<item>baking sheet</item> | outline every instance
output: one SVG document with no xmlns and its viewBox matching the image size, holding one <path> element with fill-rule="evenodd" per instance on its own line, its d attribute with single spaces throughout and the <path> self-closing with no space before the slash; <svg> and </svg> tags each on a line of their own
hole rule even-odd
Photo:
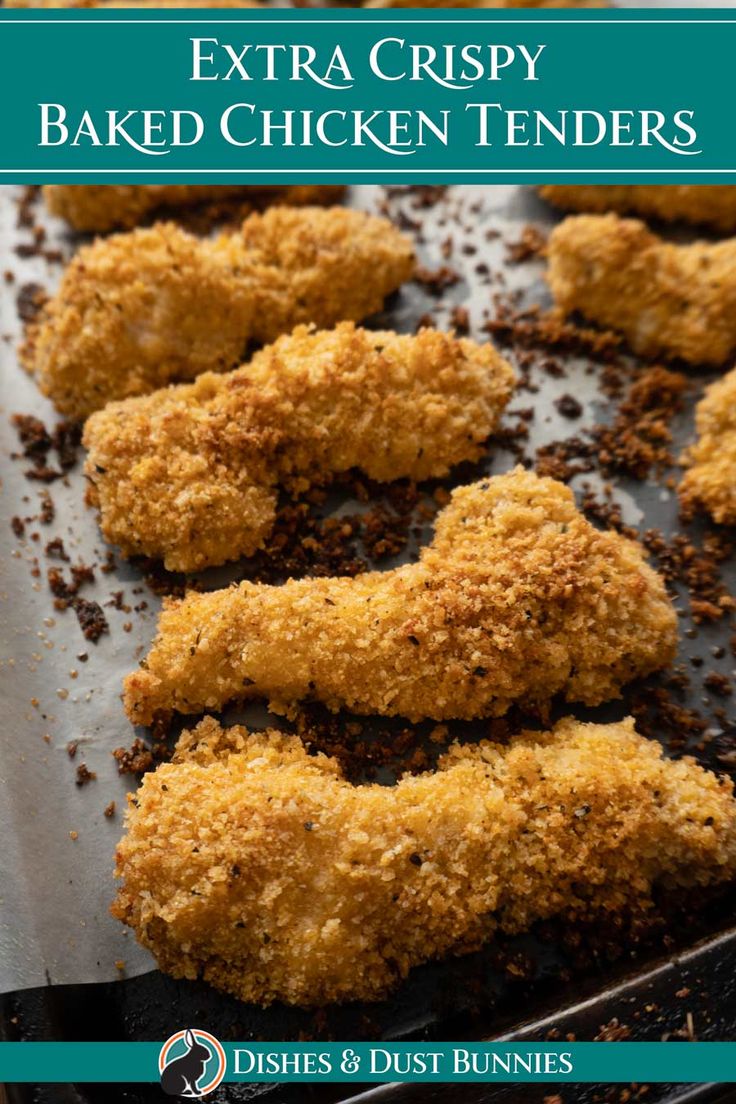
<svg viewBox="0 0 736 1104">
<path fill-rule="evenodd" d="M 1 383 L 0 438 L 3 472 L 0 544 L 3 702 L 7 719 L 0 732 L 0 834 L 0 992 L 51 984 L 112 981 L 152 970 L 152 960 L 107 912 L 113 893 L 113 850 L 121 832 L 126 791 L 135 787 L 133 776 L 119 777 L 112 749 L 130 744 L 135 734 L 124 717 L 120 701 L 121 680 L 148 648 L 160 599 L 146 585 L 140 567 L 118 559 L 109 575 L 96 568 L 96 581 L 81 593 L 102 605 L 111 630 L 94 645 L 84 639 L 73 611 L 57 612 L 47 585 L 45 544 L 60 535 L 71 559 L 102 565 L 106 553 L 93 513 L 83 506 L 84 482 L 79 465 L 49 487 L 57 514 L 52 524 L 28 523 L 22 540 L 12 531 L 10 517 L 37 515 L 44 486 L 24 477 L 29 463 L 9 459 L 19 445 L 8 418 L 14 413 L 35 414 L 51 427 L 59 420 L 17 363 L 15 348 L 20 329 L 15 300 L 19 289 L 30 282 L 52 288 L 61 267 L 38 256 L 17 256 L 16 247 L 30 240 L 31 230 L 16 226 L 20 189 L 0 188 L 0 268 L 13 272 L 13 282 L 0 285 Z M 368 210 L 385 209 L 416 234 L 421 263 L 428 269 L 452 268 L 451 284 L 438 297 L 426 283 L 408 285 L 374 322 L 410 333 L 428 313 L 438 326 L 450 326 L 457 306 L 468 309 L 472 335 L 482 340 L 484 323 L 518 290 L 522 303 L 547 302 L 542 259 L 511 263 L 509 246 L 520 241 L 527 225 L 549 226 L 557 217 L 528 190 L 514 186 L 456 187 L 434 196 L 433 192 L 359 187 L 351 189 L 349 203 Z M 602 370 L 585 357 L 566 356 L 564 376 L 549 372 L 549 357 L 536 352 L 528 374 L 534 390 L 513 397 L 506 425 L 518 425 L 520 409 L 534 406 L 526 450 L 530 456 L 542 445 L 579 433 L 611 413 L 611 404 L 598 391 Z M 701 760 L 722 770 L 731 744 L 729 701 L 707 692 L 701 679 L 712 672 L 730 675 L 733 667 L 727 622 L 692 628 L 683 599 L 681 663 L 693 655 L 708 659 L 701 668 L 687 667 L 692 683 L 685 697 L 708 717 L 707 729 L 691 742 Z M 617 479 L 615 490 L 626 523 L 644 529 L 655 524 L 670 532 L 678 528 L 676 499 L 663 482 Z M 37 216 L 48 233 L 43 248 L 70 253 L 76 244 L 60 223 Z M 417 1014 L 410 1001 L 411 980 L 393 1002 L 399 1021 L 408 1026 Z M 516 459 L 505 447 L 495 445 L 484 468 L 496 472 L 508 470 Z M 584 405 L 583 415 L 572 422 L 557 409 L 556 400 L 571 394 Z M 243 574 L 244 564 L 202 575 L 204 585 L 215 586 Z M 626 703 L 615 703 L 599 711 L 577 711 L 603 720 L 626 714 Z M 684 443 L 692 428 L 688 411 L 672 421 L 677 440 Z M 256 708 L 226 715 L 262 727 L 267 714 Z M 148 608 L 134 613 L 107 604 L 122 589 L 127 607 L 146 602 Z M 584 482 L 601 493 L 602 479 L 592 472 L 572 483 L 580 491 Z M 356 504 L 338 496 L 328 504 L 337 513 L 355 512 Z M 80 787 L 75 774 L 83 762 L 97 777 Z M 709 377 L 697 377 L 691 400 Z M 116 815 L 104 816 L 110 800 L 116 802 Z M 732 567 L 724 566 L 724 576 L 736 583 Z M 70 742 L 78 744 L 74 760 L 67 751 Z M 475 478 L 477 469 L 455 478 Z M 701 533 L 698 522 L 688 532 Z"/>
</svg>

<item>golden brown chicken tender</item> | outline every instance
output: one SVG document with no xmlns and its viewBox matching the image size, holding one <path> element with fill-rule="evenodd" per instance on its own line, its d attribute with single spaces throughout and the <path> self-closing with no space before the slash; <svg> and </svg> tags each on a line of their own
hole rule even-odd
<svg viewBox="0 0 736 1104">
<path fill-rule="evenodd" d="M 344 190 L 344 186 L 274 186 L 270 187 L 222 185 L 207 186 L 187 185 L 44 185 L 43 193 L 46 205 L 51 213 L 67 221 L 75 230 L 100 232 L 118 228 L 132 228 L 149 216 L 166 209 L 185 208 L 208 202 L 237 198 L 258 207 L 270 203 L 294 206 L 337 202 Z M 179 0 L 172 6 L 181 6 Z"/>
<path fill-rule="evenodd" d="M 540 195 L 551 204 L 564 210 L 596 213 L 617 212 L 623 214 L 633 214 L 665 221 L 682 221 L 726 231 L 736 230 L 736 185 L 689 185 L 546 185 L 539 189 Z"/>
<path fill-rule="evenodd" d="M 553 230 L 548 243 L 549 270 L 547 278 L 556 303 L 566 314 L 576 310 L 589 319 L 623 333 L 632 349 L 645 357 L 678 357 L 693 364 L 721 364 L 736 351 L 736 238 L 714 244 L 705 242 L 682 245 L 668 243 L 651 233 L 642 221 L 621 219 L 614 215 L 583 215 L 566 219 Z"/>
<path fill-rule="evenodd" d="M 477 459 L 511 394 L 514 372 L 492 346 L 425 329 L 413 336 L 367 331 L 345 322 L 332 330 L 316 332 L 304 325 L 256 355 L 250 363 L 229 374 L 206 373 L 191 383 L 107 406 L 89 418 L 83 441 L 89 452 L 85 470 L 89 483 L 88 501 L 100 508 L 103 534 L 127 555 L 142 554 L 162 558 L 169 570 L 190 571 L 256 552 L 273 528 L 278 484 L 300 488 L 356 466 L 372 479 L 386 481 L 402 477 L 421 479 L 443 476 L 458 462 Z"/>
<path fill-rule="evenodd" d="M 622 684 L 665 666 L 675 655 L 676 617 L 660 577 L 645 563 L 641 547 L 613 532 L 599 532 L 578 512 L 568 487 L 517 468 L 514 472 L 459 488 L 437 519 L 434 539 L 416 563 L 352 578 L 309 578 L 272 586 L 249 583 L 164 604 L 156 639 L 141 669 L 125 680 L 125 707 L 131 722 L 148 724 L 159 714 L 216 710 L 232 699 L 267 697 L 278 711 L 307 698 L 358 712 L 442 720 L 504 714 L 514 702 L 546 703 L 556 694 L 594 706 L 618 695 Z"/>
<path fill-rule="evenodd" d="M 35 373 L 40 387 L 66 416 L 82 419 L 112 400 L 143 394 L 178 379 L 192 379 L 206 370 L 223 371 L 239 365 L 248 342 L 265 343 L 305 321 L 328 327 L 341 320 L 360 320 L 380 309 L 386 297 L 414 273 L 412 244 L 386 220 L 344 208 L 276 207 L 246 219 L 239 232 L 199 240 L 174 225 L 164 223 L 99 240 L 79 251 L 66 269 L 60 288 L 28 330 L 22 354 L 25 365 Z"/>
<path fill-rule="evenodd" d="M 696 426 L 698 438 L 695 444 L 686 451 L 684 458 L 689 467 L 677 489 L 685 513 L 689 514 L 698 509 L 705 509 L 718 524 L 736 524 L 736 368 L 723 378 L 710 386 L 696 408 Z"/>
<path fill-rule="evenodd" d="M 147 774 L 127 814 L 127 833 L 118 848 L 116 874 L 124 880 L 112 911 L 156 957 L 160 969 L 177 977 L 201 978 L 245 1001 L 317 1005 L 335 1001 L 381 999 L 417 963 L 477 949 L 497 928 L 514 933 L 555 914 L 581 920 L 624 910 L 647 912 L 655 885 L 669 891 L 727 881 L 736 874 L 736 809 L 732 783 L 707 772 L 691 760 L 664 760 L 660 745 L 636 734 L 632 721 L 596 726 L 566 719 L 548 733 L 524 732 L 505 746 L 488 742 L 451 748 L 436 772 L 404 777 L 394 787 L 348 784 L 335 759 L 309 755 L 298 739 L 275 731 L 256 734 L 241 728 L 223 730 L 210 718 L 181 739 L 174 762 Z"/>
</svg>

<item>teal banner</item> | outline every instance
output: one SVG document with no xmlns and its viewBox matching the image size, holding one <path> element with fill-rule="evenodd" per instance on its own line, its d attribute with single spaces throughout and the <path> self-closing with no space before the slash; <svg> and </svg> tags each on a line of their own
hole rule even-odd
<svg viewBox="0 0 736 1104">
<path fill-rule="evenodd" d="M 182 1067 L 197 1092 L 209 1092 L 221 1082 L 497 1082 L 636 1082 L 703 1083 L 736 1081 L 736 1043 L 614 1043 L 533 1044 L 447 1043 L 405 1044 L 383 1043 L 220 1043 L 208 1033 L 195 1029 L 175 1034 L 165 1043 L 0 1043 L 0 1083 L 89 1082 L 128 1083 L 156 1082 L 162 1077 L 180 1075 Z"/>
<path fill-rule="evenodd" d="M 514 182 L 736 182 L 736 143 L 730 82 L 736 47 L 736 13 L 728 10 L 438 10 L 250 9 L 209 11 L 137 9 L 52 10 L 0 9 L 0 71 L 4 85 L 0 121 L 0 180 L 6 182 L 353 182 L 509 181 Z"/>
</svg>

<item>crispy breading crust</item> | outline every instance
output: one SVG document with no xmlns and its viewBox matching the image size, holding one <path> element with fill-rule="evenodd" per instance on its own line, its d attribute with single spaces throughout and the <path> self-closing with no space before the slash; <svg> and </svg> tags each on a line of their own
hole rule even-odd
<svg viewBox="0 0 736 1104">
<path fill-rule="evenodd" d="M 676 617 L 660 577 L 645 563 L 641 547 L 613 532 L 599 532 L 577 511 L 571 490 L 518 468 L 512 473 L 459 488 L 437 519 L 435 537 L 416 563 L 352 578 L 290 580 L 281 587 L 243 583 L 236 587 L 165 603 L 155 641 L 141 669 L 125 679 L 125 707 L 131 722 L 148 724 L 158 715 L 216 710 L 232 699 L 266 696 L 277 710 L 303 699 L 318 699 L 333 709 L 442 720 L 504 714 L 513 702 L 542 703 L 561 693 L 568 700 L 594 705 L 617 696 L 623 683 L 667 665 L 676 653 Z"/>
<path fill-rule="evenodd" d="M 736 186 L 730 185 L 715 186 L 701 185 L 580 185 L 546 185 L 539 188 L 539 193 L 546 201 L 564 210 L 597 213 L 615 212 L 651 217 L 664 221 L 682 221 L 726 231 L 736 230 Z"/>
<path fill-rule="evenodd" d="M 276 731 L 250 735 L 242 728 L 224 730 L 210 717 L 181 739 L 175 761 L 147 774 L 127 814 L 127 833 L 118 847 L 116 874 L 125 880 L 112 911 L 156 957 L 160 969 L 176 977 L 201 978 L 243 1000 L 266 1005 L 275 1000 L 306 1006 L 353 999 L 379 1000 L 417 963 L 477 949 L 497 928 L 514 933 L 557 914 L 579 920 L 625 910 L 631 915 L 650 910 L 654 885 L 670 890 L 726 881 L 736 874 L 736 809 L 732 783 L 707 772 L 690 759 L 664 760 L 660 745 L 638 736 L 631 720 L 609 725 L 587 725 L 568 718 L 546 733 L 523 732 L 506 746 L 490 743 L 452 747 L 435 772 L 402 778 L 395 787 L 348 784 L 334 759 L 309 755 L 298 739 Z"/>
<path fill-rule="evenodd" d="M 705 242 L 682 245 L 671 244 L 653 235 L 641 221 L 621 219 L 614 215 L 584 215 L 565 219 L 551 234 L 548 245 L 549 266 L 548 281 L 557 304 L 566 313 L 577 311 L 602 325 L 622 332 L 633 350 L 646 357 L 679 357 L 691 363 L 720 365 L 736 351 L 736 239 L 713 244 Z"/>
<path fill-rule="evenodd" d="M 704 508 L 718 524 L 736 524 L 736 368 L 720 380 L 708 387 L 703 398 L 697 405 L 695 417 L 698 440 L 684 455 L 683 460 L 689 467 L 678 487 L 678 492 L 685 515 Z"/>
<path fill-rule="evenodd" d="M 200 240 L 168 222 L 99 240 L 79 251 L 67 267 L 60 288 L 28 330 L 21 358 L 36 375 L 40 387 L 66 416 L 82 419 L 112 400 L 149 392 L 177 379 L 192 379 L 206 370 L 224 371 L 239 365 L 248 342 L 268 342 L 302 322 L 328 326 L 342 320 L 359 320 L 381 309 L 386 296 L 414 273 L 413 246 L 387 220 L 344 208 L 276 207 L 246 219 L 239 232 Z"/>
<path fill-rule="evenodd" d="M 127 555 L 142 554 L 162 558 L 170 570 L 189 571 L 254 553 L 273 528 L 278 484 L 299 488 L 357 466 L 371 478 L 384 481 L 402 477 L 418 479 L 443 476 L 458 462 L 477 459 L 511 394 L 514 376 L 511 367 L 491 346 L 426 329 L 413 336 L 367 331 L 345 322 L 333 330 L 315 332 L 304 325 L 256 355 L 250 363 L 229 374 L 204 374 L 194 382 L 104 407 L 87 421 L 83 441 L 89 452 L 85 470 L 89 482 L 88 501 L 100 508 L 103 534 Z"/>
<path fill-rule="evenodd" d="M 262 187 L 252 186 L 140 185 L 44 185 L 43 194 L 47 208 L 53 214 L 65 220 L 76 230 L 100 232 L 118 228 L 130 229 L 152 214 L 166 209 L 191 207 L 198 204 L 236 197 L 257 207 L 270 203 L 294 206 L 337 202 L 344 191 L 344 186 L 311 186 L 307 185 Z M 182 6 L 178 0 L 174 6 Z"/>
</svg>

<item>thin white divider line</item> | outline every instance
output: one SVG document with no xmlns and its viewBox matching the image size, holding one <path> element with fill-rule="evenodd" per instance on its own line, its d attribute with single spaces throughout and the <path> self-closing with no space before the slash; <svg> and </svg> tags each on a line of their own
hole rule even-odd
<svg viewBox="0 0 736 1104">
<path fill-rule="evenodd" d="M 152 19 L 126 18 L 105 20 L 92 18 L 78 19 L 51 18 L 35 19 L 0 19 L 0 27 L 24 24 L 72 24 L 79 25 L 100 24 L 104 25 L 127 24 L 170 24 L 174 25 L 205 22 L 218 25 L 258 24 L 263 25 L 288 23 L 292 25 L 316 26 L 321 25 L 373 25 L 384 22 L 390 25 L 406 25 L 406 17 L 382 18 L 373 20 L 355 19 L 282 20 L 240 17 L 231 20 L 213 19 L 201 16 L 178 19 Z M 482 18 L 469 20 L 451 19 L 412 19 L 410 25 L 480 24 L 519 25 L 568 25 L 572 24 L 593 25 L 685 25 L 694 24 L 701 25 L 733 24 L 736 20 L 736 16 L 731 18 L 707 19 L 655 19 L 637 20 L 601 19 L 597 20 L 580 18 L 568 19 L 504 19 Z"/>
<path fill-rule="evenodd" d="M 196 174 L 265 175 L 298 175 L 305 176 L 330 174 L 343 176 L 401 174 L 408 176 L 423 174 L 439 175 L 550 174 L 579 174 L 603 176 L 617 174 L 644 175 L 654 174 L 681 175 L 725 174 L 736 175 L 736 168 L 687 169 L 680 172 L 674 169 L 580 169 L 558 168 L 521 169 L 511 168 L 470 169 L 424 168 L 417 169 L 389 168 L 362 168 L 358 169 L 314 168 L 308 170 L 293 168 L 228 168 L 224 169 L 192 168 L 159 169 L 121 168 L 110 169 L 82 168 L 54 169 L 37 166 L 33 168 L 10 169 L 0 168 L 0 176 L 25 173 L 42 174 L 154 175 L 177 175 L 188 176 Z"/>
</svg>

